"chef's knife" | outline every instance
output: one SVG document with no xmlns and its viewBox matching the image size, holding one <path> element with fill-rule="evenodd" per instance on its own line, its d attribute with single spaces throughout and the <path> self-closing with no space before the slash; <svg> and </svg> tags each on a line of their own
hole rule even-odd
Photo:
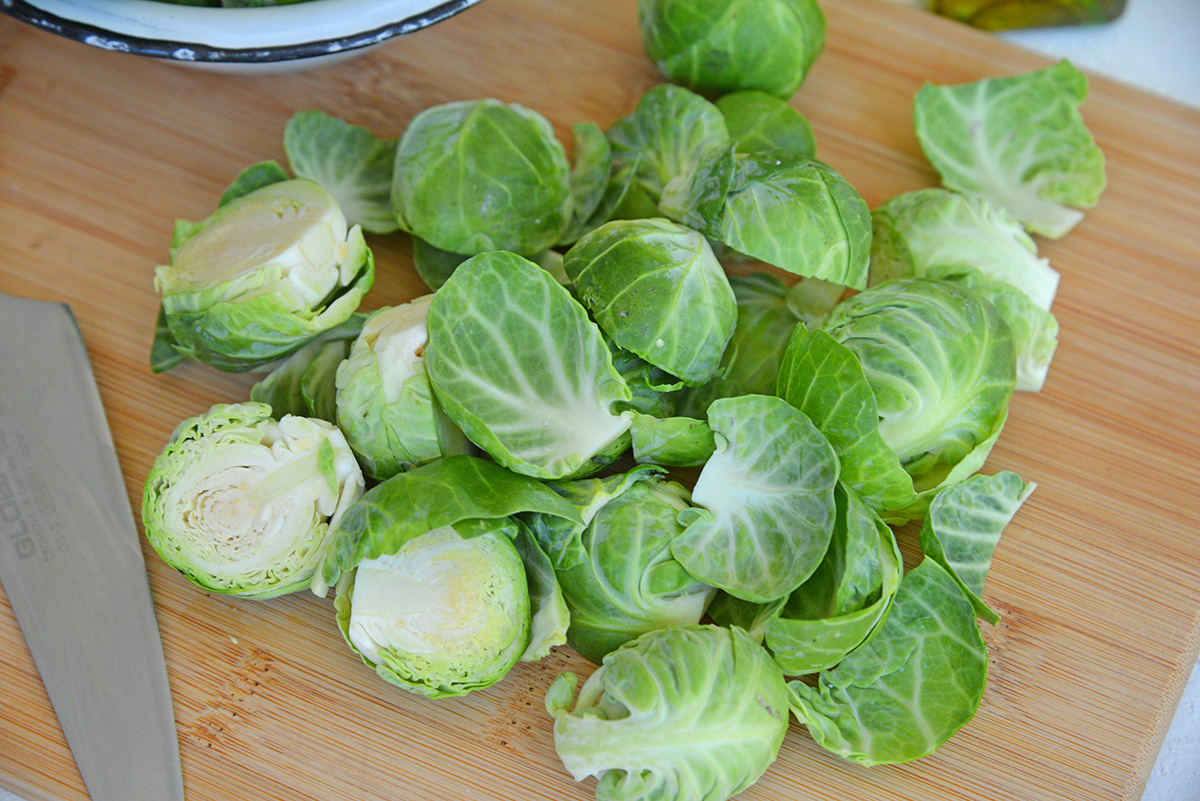
<svg viewBox="0 0 1200 801">
<path fill-rule="evenodd" d="M 116 455 L 82 338 L 70 309 L 64 304 L 26 300 L 0 294 L 0 582 L 5 590 L 92 801 L 183 801 L 178 743 L 159 631 L 139 540 Z"/>
</svg>

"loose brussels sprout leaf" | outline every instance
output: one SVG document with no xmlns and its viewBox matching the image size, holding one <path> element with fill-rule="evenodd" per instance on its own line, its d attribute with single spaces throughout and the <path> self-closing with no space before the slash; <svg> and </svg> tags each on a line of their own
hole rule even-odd
<svg viewBox="0 0 1200 801">
<path fill-rule="evenodd" d="M 838 475 L 838 459 L 831 445 L 806 416 L 780 398 L 754 395 L 717 400 L 708 409 L 708 422 L 717 436 L 717 449 L 702 470 L 693 490 L 693 503 L 701 509 L 685 510 L 679 519 L 688 527 L 672 544 L 672 554 L 694 576 L 746 601 L 765 602 L 786 596 L 814 572 L 829 546 L 835 516 L 834 489 Z"/>
<path fill-rule="evenodd" d="M 566 289 L 536 265 L 512 253 L 498 252 L 479 255 L 464 263 L 435 295 L 429 310 L 426 370 L 444 410 L 469 439 L 510 470 L 541 478 L 559 478 L 593 472 L 615 459 L 628 445 L 629 417 L 612 413 L 613 404 L 631 401 L 630 391 L 612 365 L 612 358 L 600 331 Z"/>
<path fill-rule="evenodd" d="M 295 351 L 324 332 L 350 319 L 374 279 L 373 258 L 358 227 L 349 228 L 334 199 L 317 184 L 303 178 L 273 183 L 229 201 L 202 223 L 184 226 L 173 242 L 170 264 L 156 268 L 155 287 L 162 295 L 162 311 L 175 349 L 180 355 L 228 371 L 243 371 L 263 366 Z"/>
<path fill-rule="evenodd" d="M 567 642 L 567 632 L 571 621 L 569 609 L 549 558 L 528 526 L 518 520 L 514 543 L 524 565 L 531 608 L 531 626 L 529 642 L 519 661 L 537 661 L 547 656 L 552 648 Z"/>
<path fill-rule="evenodd" d="M 826 165 L 778 151 L 738 152 L 731 147 L 710 152 L 700 163 L 682 199 L 680 221 L 739 252 L 794 273 L 858 289 L 866 287 L 871 238 L 871 215 L 865 202 L 847 181 Z"/>
<path fill-rule="evenodd" d="M 816 0 L 715 0 L 698 4 L 692 0 L 639 0 L 638 11 L 643 43 L 648 56 L 670 80 L 701 92 L 720 95 L 744 89 L 756 89 L 786 99 L 799 88 L 812 65 L 825 46 L 826 20 Z"/>
<path fill-rule="evenodd" d="M 1026 293 L 1007 283 L 989 278 L 973 267 L 952 267 L 948 266 L 929 270 L 930 277 L 963 283 L 989 302 L 1008 325 L 1013 337 L 1017 372 L 1015 390 L 1039 392 L 1043 386 L 1057 346 L 1058 322 L 1052 313 L 1036 306 Z"/>
<path fill-rule="evenodd" d="M 931 503 L 920 534 L 920 547 L 924 554 L 944 567 L 959 584 L 979 616 L 994 624 L 999 621 L 999 616 L 982 601 L 981 595 L 994 551 L 1005 528 L 1036 485 L 1024 482 L 1016 473 L 1005 471 L 993 476 L 974 476 L 939 492 Z"/>
<path fill-rule="evenodd" d="M 1015 218 L 983 197 L 963 195 L 943 189 L 931 188 L 900 194 L 881 205 L 872 213 L 873 227 L 870 273 L 870 283 L 874 285 L 893 278 L 934 275 L 939 269 L 973 267 L 990 279 L 1006 283 L 1023 291 L 1036 306 L 1044 310 L 1050 310 L 1059 282 L 1059 275 L 1046 260 L 1038 257 L 1035 243 Z"/>
<path fill-rule="evenodd" d="M 491 462 L 469 456 L 454 456 L 437 460 L 397 475 L 373 488 L 348 509 L 333 532 L 320 570 L 313 576 L 312 591 L 323 597 L 342 573 L 364 560 L 398 552 L 406 542 L 436 529 L 451 526 L 461 533 L 468 532 L 470 523 L 509 517 L 524 512 L 539 512 L 579 522 L 576 508 L 539 482 L 510 472 Z"/>
<path fill-rule="evenodd" d="M 256 190 L 269 185 L 290 180 L 287 172 L 275 160 L 268 160 L 251 165 L 243 170 L 224 191 L 218 201 L 218 208 Z"/>
<path fill-rule="evenodd" d="M 336 383 L 337 422 L 367 475 L 377 479 L 386 479 L 404 470 L 440 457 L 468 453 L 469 443 L 445 416 L 431 391 L 424 364 L 424 353 L 428 340 L 427 315 L 433 295 L 425 295 L 405 304 L 377 310 L 369 316 L 348 357 L 337 370 Z"/>
<path fill-rule="evenodd" d="M 809 417 L 834 447 L 840 461 L 841 479 L 854 490 L 875 510 L 884 513 L 905 509 L 917 501 L 912 479 L 904 470 L 895 452 L 880 435 L 878 406 L 873 391 L 855 354 L 837 342 L 827 332 L 796 326 L 781 363 L 776 393 Z"/>
<path fill-rule="evenodd" d="M 351 343 L 361 332 L 366 313 L 357 312 L 345 322 L 325 332 L 283 360 L 251 388 L 250 400 L 268 404 L 272 409 L 272 415 L 277 419 L 287 414 L 314 417 L 333 423 L 336 419 L 334 400 L 334 378 L 337 366 L 349 353 Z"/>
<path fill-rule="evenodd" d="M 676 517 L 688 506 L 688 493 L 682 485 L 661 479 L 654 470 L 636 469 L 627 474 L 600 479 L 588 479 L 554 484 L 554 488 L 577 505 L 587 524 L 583 526 L 552 516 L 538 515 L 531 519 L 532 528 L 549 554 L 570 611 L 569 644 L 587 658 L 597 663 L 608 653 L 644 632 L 671 626 L 698 623 L 714 589 L 692 578 L 670 554 L 670 542 L 683 530 Z"/>
<path fill-rule="evenodd" d="M 467 539 L 447 525 L 407 541 L 395 552 L 364 560 L 341 577 L 335 599 L 336 620 L 348 644 L 383 679 L 416 694 L 432 698 L 456 696 L 497 683 L 512 668 L 530 641 L 530 599 L 522 561 L 506 530 L 512 522 L 491 519 L 487 530 Z"/>
<path fill-rule="evenodd" d="M 681 385 L 678 379 L 637 356 L 617 346 L 610 340 L 606 340 L 612 354 L 614 367 L 629 387 L 632 397 L 630 401 L 616 404 L 614 408 L 619 411 L 634 410 L 653 417 L 664 418 L 673 416 L 676 406 L 676 391 Z"/>
<path fill-rule="evenodd" d="M 846 288 L 838 284 L 815 278 L 806 278 L 793 285 L 786 295 L 787 307 L 808 328 L 820 328 L 828 315 L 845 294 Z"/>
<path fill-rule="evenodd" d="M 676 181 L 686 181 L 704 154 L 714 148 L 720 148 L 729 141 L 723 117 L 715 105 L 687 89 L 669 84 L 661 84 L 645 93 L 633 112 L 616 121 L 606 134 L 612 147 L 612 157 L 617 167 L 637 164 L 637 180 L 652 202 L 657 203 L 667 186 Z"/>
<path fill-rule="evenodd" d="M 156 374 L 172 369 L 182 361 L 183 355 L 175 348 L 175 341 L 167 322 L 165 310 L 160 307 L 155 323 L 155 336 L 152 342 L 150 358 L 151 371 Z"/>
<path fill-rule="evenodd" d="M 1084 217 L 1079 209 L 1094 206 L 1106 184 L 1105 160 L 1077 110 L 1087 94 L 1087 78 L 1067 60 L 1026 75 L 987 79 L 955 86 L 924 85 L 917 93 L 914 106 L 915 130 L 923 152 L 942 177 L 943 186 L 960 192 L 981 194 L 1022 222 L 1029 231 L 1057 239 L 1063 236 Z"/>
<path fill-rule="evenodd" d="M 877 403 L 879 434 L 896 454 L 919 492 L 939 486 L 954 468 L 994 435 L 1003 423 L 1017 375 L 1011 331 L 988 301 L 959 283 L 913 277 L 886 282 L 846 299 L 833 309 L 823 328 L 836 340 L 857 356 Z"/>
<path fill-rule="evenodd" d="M 950 574 L 933 560 L 927 559 L 904 576 L 885 622 L 871 641 L 849 654 L 836 669 L 822 674 L 816 689 L 796 680 L 788 684 L 792 711 L 820 745 L 843 758 L 866 766 L 907 762 L 930 754 L 972 718 L 981 700 L 987 677 L 987 649 L 975 621 L 975 612 Z"/>
<path fill-rule="evenodd" d="M 523 254 L 537 254 L 558 242 L 570 218 L 569 162 L 548 121 L 536 112 L 518 105 L 487 99 L 437 105 L 418 114 L 404 131 L 397 148 L 391 198 L 401 228 L 440 249 L 465 255 L 503 249 Z"/>
<path fill-rule="evenodd" d="M 366 231 L 377 234 L 390 233 L 398 228 L 391 202 L 391 185 L 397 140 L 376 138 L 367 128 L 351 124 L 323 112 L 313 110 L 298 112 L 291 117 L 285 127 L 283 143 L 289 164 L 297 176 L 315 181 L 328 191 L 337 201 L 351 225 L 359 225 Z"/>
<path fill-rule="evenodd" d="M 689 385 L 701 384 L 713 375 L 737 321 L 736 299 L 723 270 L 703 235 L 665 219 L 609 222 L 584 236 L 565 254 L 564 267 L 580 298 L 602 330 L 617 344 Z"/>
<path fill-rule="evenodd" d="M 412 240 L 412 256 L 414 268 L 418 275 L 431 291 L 437 291 L 460 265 L 471 256 L 442 250 L 413 235 Z"/>
<path fill-rule="evenodd" d="M 144 488 L 142 513 L 147 539 L 164 560 L 206 591 L 265 599 L 307 587 L 324 556 L 332 532 L 347 509 L 363 494 L 363 477 L 340 431 L 324 421 L 288 416 L 274 421 L 269 405 L 252 403 L 213 406 L 207 413 L 181 422 L 152 466 Z"/>
<path fill-rule="evenodd" d="M 635 413 L 631 430 L 632 447 L 635 461 L 641 464 L 652 464 L 666 466 L 701 466 L 715 453 L 716 445 L 712 429 L 702 420 L 686 417 L 659 418 Z"/>
<path fill-rule="evenodd" d="M 760 633 L 766 646 L 785 675 L 802 675 L 831 668 L 870 638 L 886 615 L 902 578 L 903 564 L 895 539 L 887 525 L 841 482 L 837 490 L 837 517 L 829 550 L 815 573 L 785 600 L 764 605 L 752 604 L 725 595 L 710 606 L 709 615 L 720 625 L 737 625 Z"/>
<path fill-rule="evenodd" d="M 575 214 L 560 240 L 558 245 L 572 245 L 587 233 L 612 220 L 627 219 L 644 219 L 660 215 L 656 204 L 638 182 L 638 176 L 642 160 L 642 155 L 636 155 L 631 162 L 613 166 L 602 196 L 596 207 L 587 218 Z"/>
<path fill-rule="evenodd" d="M 572 128 L 575 139 L 575 157 L 570 176 L 571 195 L 573 203 L 572 216 L 581 221 L 589 219 L 599 206 L 604 196 L 613 169 L 611 147 L 603 130 L 593 122 L 575 124 Z"/>
<path fill-rule="evenodd" d="M 767 653 L 742 630 L 705 626 L 687 626 L 651 631 L 610 654 L 582 686 L 572 711 L 570 704 L 576 681 L 574 674 L 561 674 L 547 692 L 546 705 L 555 722 L 555 747 L 566 769 L 579 782 L 592 775 L 599 778 L 595 796 L 602 801 L 711 801 L 736 795 L 759 779 L 775 759 L 788 727 L 786 683 Z"/>
<path fill-rule="evenodd" d="M 719 98 L 716 103 L 725 120 L 728 132 L 737 152 L 750 152 L 762 150 L 784 151 L 805 159 L 813 159 L 816 153 L 816 142 L 812 127 L 804 116 L 784 100 L 760 90 L 746 90 L 728 94 Z"/>
</svg>

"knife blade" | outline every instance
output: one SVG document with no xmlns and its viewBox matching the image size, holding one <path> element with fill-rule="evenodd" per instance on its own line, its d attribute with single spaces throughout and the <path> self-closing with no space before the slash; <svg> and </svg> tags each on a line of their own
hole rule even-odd
<svg viewBox="0 0 1200 801">
<path fill-rule="evenodd" d="M 178 741 L 160 635 L 137 529 L 84 343 L 73 315 L 66 304 L 16 298 L 0 293 L 0 579 L 92 801 L 183 801 Z"/>
</svg>

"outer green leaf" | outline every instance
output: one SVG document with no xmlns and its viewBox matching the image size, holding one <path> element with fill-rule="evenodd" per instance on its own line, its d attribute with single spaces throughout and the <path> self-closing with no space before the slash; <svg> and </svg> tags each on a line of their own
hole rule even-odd
<svg viewBox="0 0 1200 801">
<path fill-rule="evenodd" d="M 987 676 L 987 650 L 976 623 L 974 610 L 950 574 L 933 560 L 927 559 L 904 576 L 886 621 L 872 640 L 849 655 L 836 669 L 822 674 L 817 689 L 795 680 L 788 684 L 792 710 L 821 746 L 846 759 L 863 765 L 892 764 L 910 761 L 929 755 L 972 718 L 981 700 Z"/>
<path fill-rule="evenodd" d="M 681 519 L 688 527 L 672 545 L 672 554 L 692 575 L 746 601 L 765 602 L 786 596 L 814 572 L 828 548 L 835 518 L 834 489 L 838 474 L 838 459 L 828 441 L 804 414 L 777 397 L 744 396 L 715 401 L 708 410 L 708 422 L 717 436 L 717 450 L 704 467 L 693 489 L 693 503 L 701 509 L 687 511 Z"/>
<path fill-rule="evenodd" d="M 529 644 L 520 657 L 520 661 L 537 661 L 547 656 L 552 648 L 567 643 L 567 632 L 571 621 L 569 609 L 549 558 L 528 526 L 518 520 L 514 543 L 524 565 L 531 606 L 531 627 Z"/>
<path fill-rule="evenodd" d="M 698 466 L 704 464 L 714 453 L 716 446 L 712 429 L 704 421 L 687 417 L 658 418 L 635 413 L 631 430 L 633 452 L 635 461 L 641 464 L 653 464 L 667 466 Z"/>
<path fill-rule="evenodd" d="M 1036 485 L 1024 482 L 1017 474 L 1006 471 L 992 476 L 975 476 L 943 490 L 933 499 L 920 534 L 920 546 L 925 555 L 945 567 L 960 585 L 978 614 L 995 625 L 1000 617 L 983 602 L 981 596 L 993 553 L 1004 529 Z"/>
<path fill-rule="evenodd" d="M 784 100 L 760 90 L 745 90 L 724 95 L 715 102 L 724 117 L 729 134 L 737 152 L 751 152 L 761 150 L 783 151 L 805 159 L 815 158 L 816 142 L 812 127 L 804 116 Z"/>
<path fill-rule="evenodd" d="M 514 254 L 499 252 L 480 255 L 464 263 L 434 297 L 429 312 L 429 343 L 425 367 L 443 408 L 469 439 L 511 470 L 543 478 L 559 478 L 597 470 L 625 449 L 630 420 L 611 411 L 614 403 L 631 401 L 631 393 L 612 365 L 611 355 L 599 330 L 569 293 L 542 269 Z"/>
<path fill-rule="evenodd" d="M 627 403 L 617 404 L 616 409 L 622 411 L 630 409 L 652 416 L 662 418 L 670 417 L 675 413 L 676 403 L 676 391 L 681 385 L 678 379 L 632 353 L 617 346 L 611 340 L 607 340 L 612 355 L 614 367 L 626 383 L 632 394 L 632 399 Z"/>
<path fill-rule="evenodd" d="M 681 221 L 739 252 L 794 273 L 858 289 L 866 287 L 871 240 L 871 220 L 868 206 L 851 185 L 827 165 L 778 151 L 737 152 L 734 146 L 710 152 L 700 163 L 691 180 L 682 207 Z"/>
<path fill-rule="evenodd" d="M 224 191 L 218 201 L 218 208 L 227 204 L 262 187 L 289 180 L 289 176 L 279 163 L 273 160 L 255 163 L 244 169 Z"/>
<path fill-rule="evenodd" d="M 342 573 L 365 559 L 398 552 L 404 543 L 435 529 L 451 526 L 463 533 L 469 530 L 463 526 L 473 521 L 504 518 L 523 512 L 540 512 L 573 520 L 579 519 L 575 508 L 539 482 L 510 472 L 488 461 L 468 456 L 454 456 L 438 460 L 397 475 L 373 488 L 345 512 L 331 537 L 331 542 L 320 571 L 313 577 L 312 590 L 323 596 Z"/>
<path fill-rule="evenodd" d="M 285 127 L 283 144 L 290 165 L 297 176 L 310 179 L 320 184 L 335 197 L 350 223 L 361 225 L 364 230 L 377 234 L 389 233 L 398 229 L 391 202 L 391 184 L 397 139 L 378 139 L 366 128 L 348 123 L 326 113 L 314 110 L 298 112 L 291 117 Z"/>
<path fill-rule="evenodd" d="M 286 414 L 315 417 L 333 423 L 336 417 L 333 401 L 334 381 L 337 365 L 348 355 L 351 343 L 360 334 L 366 313 L 357 312 L 345 322 L 323 333 L 275 366 L 270 373 L 253 386 L 250 393 L 251 400 L 271 405 L 273 417 L 279 418 Z"/>
<path fill-rule="evenodd" d="M 1057 239 L 1080 222 L 1084 214 L 1076 209 L 1094 206 L 1106 184 L 1104 157 L 1086 127 L 1077 108 L 1087 95 L 1087 77 L 1066 60 L 1026 75 L 986 79 L 956 86 L 925 85 L 916 95 L 913 113 L 917 136 L 925 155 L 939 172 L 946 187 L 960 191 L 981 194 L 1019 219 L 1029 231 Z"/>
<path fill-rule="evenodd" d="M 578 782 L 592 775 L 598 777 L 597 798 L 606 801 L 666 801 L 718 801 L 735 795 L 754 783 L 774 761 L 787 729 L 787 692 L 784 680 L 766 652 L 741 630 L 708 626 L 688 626 L 651 631 L 610 654 L 584 684 L 572 711 L 569 701 L 575 678 L 563 673 L 547 693 L 547 708 L 555 718 L 555 747 L 565 767 Z"/>
<path fill-rule="evenodd" d="M 618 345 L 688 384 L 700 384 L 712 376 L 736 325 L 737 303 L 724 271 L 703 235 L 665 219 L 610 222 L 588 233 L 567 252 L 563 265 L 580 298 L 602 330 Z"/>
<path fill-rule="evenodd" d="M 171 369 L 182 361 L 183 357 L 175 347 L 175 341 L 167 322 L 165 310 L 160 307 L 155 324 L 155 336 L 152 343 L 150 358 L 150 365 L 153 373 L 164 372 Z"/>
<path fill-rule="evenodd" d="M 571 126 L 575 139 L 574 163 L 570 175 L 571 194 L 573 203 L 572 216 L 582 221 L 590 218 L 602 201 L 613 170 L 611 147 L 602 129 L 594 123 L 586 122 Z"/>
</svg>

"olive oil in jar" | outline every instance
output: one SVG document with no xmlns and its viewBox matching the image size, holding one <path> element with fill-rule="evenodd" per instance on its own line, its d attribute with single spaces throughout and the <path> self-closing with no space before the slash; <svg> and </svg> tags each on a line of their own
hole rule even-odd
<svg viewBox="0 0 1200 801">
<path fill-rule="evenodd" d="M 930 9 L 938 14 L 982 29 L 994 31 L 1023 28 L 1097 24 L 1115 20 L 1124 10 L 1127 0 L 930 0 Z"/>
</svg>

